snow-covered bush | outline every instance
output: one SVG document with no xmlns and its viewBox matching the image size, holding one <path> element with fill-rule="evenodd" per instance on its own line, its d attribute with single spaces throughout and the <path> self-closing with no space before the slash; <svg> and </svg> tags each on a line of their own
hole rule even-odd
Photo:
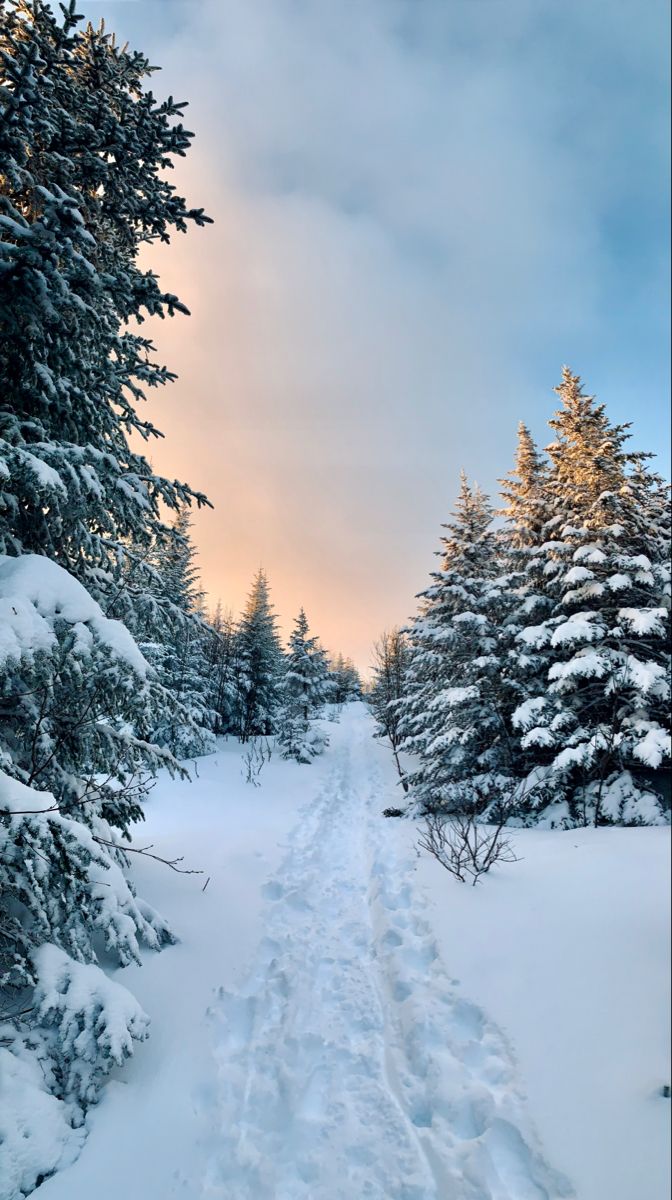
<svg viewBox="0 0 672 1200">
<path fill-rule="evenodd" d="M 37 555 L 0 559 L 1 678 L 0 773 L 0 987 L 2 1016 L 16 1019 L 24 1036 L 10 1043 L 8 1055 L 20 1048 L 20 1064 L 9 1067 L 16 1078 L 35 1078 L 29 1054 L 36 1054 L 50 1091 L 65 1108 L 37 1099 L 54 1128 L 77 1125 L 112 1065 L 131 1052 L 131 1040 L 146 1036 L 146 1021 L 129 992 L 108 980 L 98 964 L 97 948 L 101 943 L 120 965 L 139 960 L 141 945 L 156 949 L 175 939 L 164 921 L 135 895 L 124 871 L 125 858 L 120 837 L 140 815 L 144 773 L 172 760 L 137 734 L 154 700 L 147 665 L 125 627 L 107 617 L 81 584 L 55 563 Z M 27 1158 L 37 1179 L 60 1161 L 54 1141 L 38 1139 Z"/>
<path fill-rule="evenodd" d="M 46 1178 L 57 1170 L 70 1164 L 78 1154 L 85 1136 L 84 1127 L 74 1125 L 71 1106 L 56 1094 L 57 1090 L 51 1059 L 40 1032 L 18 1031 L 13 1024 L 0 1024 L 0 1194 L 8 1200 L 19 1200 L 28 1195 Z"/>
</svg>

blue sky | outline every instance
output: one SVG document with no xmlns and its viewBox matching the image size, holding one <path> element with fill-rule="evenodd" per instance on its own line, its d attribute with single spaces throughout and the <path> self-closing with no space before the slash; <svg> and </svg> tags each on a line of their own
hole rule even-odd
<svg viewBox="0 0 672 1200">
<path fill-rule="evenodd" d="M 205 488 L 218 507 L 196 524 L 207 587 L 238 608 L 251 572 L 263 560 L 286 618 L 303 603 L 327 642 L 367 662 L 367 646 L 380 628 L 406 618 L 431 566 L 440 526 L 452 505 L 460 466 L 489 490 L 510 465 L 517 421 L 524 418 L 543 444 L 562 363 L 579 372 L 616 420 L 633 420 L 636 445 L 659 452 L 661 469 L 669 472 L 668 133 L 668 11 L 662 0 L 278 0 L 103 0 L 82 6 L 163 65 L 153 89 L 191 100 L 187 123 L 197 134 L 196 148 L 177 176 L 193 202 L 206 207 L 217 225 L 194 233 L 156 260 L 165 280 L 191 305 L 192 319 L 159 331 L 159 345 L 182 378 L 153 414 L 169 435 L 156 464 Z"/>
</svg>

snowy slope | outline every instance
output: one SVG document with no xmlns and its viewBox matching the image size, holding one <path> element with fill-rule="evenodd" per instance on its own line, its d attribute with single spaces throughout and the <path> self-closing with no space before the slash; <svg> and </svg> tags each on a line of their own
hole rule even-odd
<svg viewBox="0 0 672 1200">
<path fill-rule="evenodd" d="M 520 831 L 523 860 L 472 889 L 455 883 L 434 863 L 417 859 L 411 823 L 383 819 L 379 812 L 396 797 L 392 767 L 362 705 L 350 705 L 338 726 L 330 725 L 331 747 L 323 758 L 304 768 L 273 759 L 255 790 L 240 779 L 240 748 L 232 744 L 200 762 L 194 784 L 160 781 L 140 838 L 203 867 L 206 875 L 180 878 L 140 862 L 139 888 L 175 923 L 183 943 L 122 974 L 152 1017 L 152 1035 L 90 1118 L 90 1136 L 77 1163 L 41 1186 L 43 1200 L 163 1200 L 168 1197 L 244 1200 L 537 1200 L 575 1194 L 582 1200 L 662 1200 L 667 1103 L 655 1094 L 664 1072 L 664 830 L 573 831 L 570 835 Z"/>
</svg>

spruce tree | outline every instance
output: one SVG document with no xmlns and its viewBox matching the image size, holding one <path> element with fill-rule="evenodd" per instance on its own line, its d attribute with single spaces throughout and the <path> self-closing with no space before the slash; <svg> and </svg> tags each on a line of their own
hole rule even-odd
<svg viewBox="0 0 672 1200">
<path fill-rule="evenodd" d="M 205 615 L 204 600 L 191 531 L 192 525 L 189 509 L 183 509 L 174 519 L 171 530 L 171 540 L 155 550 L 150 560 L 155 575 L 150 584 L 152 602 L 144 632 L 149 641 L 141 643 L 171 699 L 153 733 L 153 740 L 168 747 L 179 758 L 207 753 L 214 749 L 215 714 L 210 705 L 208 666 L 209 643 L 212 637 Z"/>
<path fill-rule="evenodd" d="M 294 628 L 290 636 L 288 651 L 282 683 L 282 707 L 279 719 L 278 743 L 284 758 L 293 758 L 300 763 L 308 763 L 326 747 L 327 739 L 313 724 L 325 701 L 325 680 L 324 657 L 318 645 L 316 637 L 309 637 L 309 627 L 305 612 L 301 609 L 294 623 Z"/>
<path fill-rule="evenodd" d="M 352 659 L 345 657 L 339 652 L 333 659 L 330 666 L 331 682 L 331 696 L 334 703 L 340 706 L 347 702 L 360 698 L 362 689 L 361 679 Z"/>
<path fill-rule="evenodd" d="M 161 765 L 179 769 L 171 755 L 151 742 L 152 730 L 171 699 L 121 618 L 136 630 L 150 604 L 151 546 L 172 536 L 162 513 L 205 498 L 154 474 L 147 459 L 130 445 L 131 434 L 148 439 L 158 433 L 137 411 L 145 390 L 173 378 L 153 357 L 152 343 L 134 329 L 145 318 L 186 310 L 136 258 L 141 246 L 207 220 L 177 195 L 164 170 L 188 149 L 191 137 L 181 124 L 182 104 L 158 102 L 145 86 L 152 69 L 143 55 L 118 47 L 103 30 L 81 29 L 72 3 L 58 20 L 43 0 L 7 0 L 0 9 L 0 364 L 0 615 L 3 619 L 0 749 L 0 984 L 3 1012 L 17 1015 L 14 1032 L 1 1038 L 14 1070 L 27 1071 L 61 1128 L 78 1126 L 106 1075 L 146 1033 L 147 1020 L 132 996 L 97 965 L 101 945 L 120 965 L 139 960 L 140 945 L 158 948 L 172 936 L 162 919 L 133 894 L 124 844 L 132 823 L 140 819 L 148 778 Z M 54 1169 L 48 1135 L 32 1157 L 36 1176 L 20 1180 L 23 1191 Z"/>
<path fill-rule="evenodd" d="M 209 636 L 206 645 L 206 670 L 209 705 L 214 714 L 216 734 L 236 733 L 240 726 L 239 698 L 240 694 L 240 660 L 237 629 L 231 610 L 224 611 L 219 600 L 214 611 L 208 621 Z"/>
<path fill-rule="evenodd" d="M 528 551 L 539 543 L 546 521 L 550 518 L 548 491 L 549 470 L 547 462 L 542 458 L 527 426 L 521 421 L 518 426 L 518 436 L 514 467 L 501 482 L 501 494 L 505 502 L 499 513 L 506 518 L 508 523 L 508 542 L 518 551 Z"/>
<path fill-rule="evenodd" d="M 140 247 L 207 220 L 201 210 L 189 209 L 166 176 L 165 168 L 188 150 L 191 136 L 181 123 L 183 104 L 157 101 L 145 85 L 153 70 L 142 54 L 118 47 L 104 30 L 80 29 L 72 4 L 60 24 L 46 3 L 6 0 L 0 15 L 1 84 L 0 155 L 4 184 L 0 202 L 0 447 L 7 469 L 0 482 L 0 551 L 44 553 L 77 576 L 104 606 L 115 596 L 115 615 L 125 619 L 135 591 L 128 586 L 118 593 L 121 564 L 131 556 L 139 583 L 145 553 L 165 529 L 160 504 L 172 509 L 205 499 L 184 485 L 161 478 L 128 440 L 133 433 L 146 441 L 159 433 L 138 411 L 146 390 L 174 378 L 153 356 L 152 342 L 134 329 L 146 316 L 169 316 L 186 309 L 137 258 Z"/>
<path fill-rule="evenodd" d="M 543 659 L 546 686 L 521 704 L 513 717 L 535 766 L 530 776 L 536 795 L 530 806 L 547 807 L 546 819 L 559 823 L 639 822 L 659 819 L 659 803 L 645 776 L 669 763 L 669 561 L 665 539 L 669 526 L 663 482 L 648 469 L 643 456 L 627 449 L 628 426 L 611 424 L 602 405 L 583 392 L 580 379 L 565 367 L 558 391 L 562 406 L 549 423 L 557 437 L 547 449 L 552 465 L 548 486 L 552 514 L 537 550 L 550 603 L 550 615 L 522 629 L 519 640 L 524 654 L 531 652 Z"/>
<path fill-rule="evenodd" d="M 462 472 L 460 490 L 452 521 L 445 526 L 446 534 L 441 540 L 441 570 L 433 574 L 431 586 L 420 596 L 420 612 L 408 631 L 410 644 L 407 697 L 399 710 L 403 747 L 420 760 L 410 776 L 414 797 L 428 810 L 501 804 L 504 780 L 511 771 L 510 736 L 505 723 L 501 631 L 508 612 L 508 581 L 501 574 L 499 541 L 492 527 L 493 511 L 487 496 L 477 487 L 472 487 Z"/>
<path fill-rule="evenodd" d="M 245 609 L 240 620 L 238 636 L 238 650 L 240 661 L 239 685 L 240 737 L 244 743 L 254 736 L 269 736 L 275 732 L 280 699 L 280 683 L 283 655 L 276 627 L 276 622 L 265 572 L 260 568 L 254 579 Z"/>
<path fill-rule="evenodd" d="M 408 792 L 408 782 L 400 761 L 399 752 L 403 738 L 401 730 L 401 714 L 405 698 L 409 660 L 409 649 L 406 636 L 402 630 L 396 628 L 384 632 L 374 646 L 373 676 L 368 701 L 378 728 L 376 736 L 388 739 L 404 792 Z"/>
</svg>

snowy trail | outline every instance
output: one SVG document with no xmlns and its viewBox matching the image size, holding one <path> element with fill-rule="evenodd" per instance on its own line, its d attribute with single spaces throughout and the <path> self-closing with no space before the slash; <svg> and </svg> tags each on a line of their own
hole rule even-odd
<svg viewBox="0 0 672 1200">
<path fill-rule="evenodd" d="M 528 1119 L 507 1040 L 476 1006 L 462 999 L 442 962 L 422 910 L 422 898 L 413 881 L 414 858 L 389 848 L 380 814 L 386 791 L 378 766 L 380 749 L 372 742 L 370 720 L 357 706 L 333 731 L 330 770 L 317 797 L 305 809 L 280 868 L 264 888 L 267 905 L 265 934 L 246 982 L 236 991 L 221 990 L 211 1010 L 218 1078 L 202 1195 L 221 1200 L 482 1200 L 550 1200 L 571 1194 L 569 1187 L 543 1160 Z"/>
</svg>

